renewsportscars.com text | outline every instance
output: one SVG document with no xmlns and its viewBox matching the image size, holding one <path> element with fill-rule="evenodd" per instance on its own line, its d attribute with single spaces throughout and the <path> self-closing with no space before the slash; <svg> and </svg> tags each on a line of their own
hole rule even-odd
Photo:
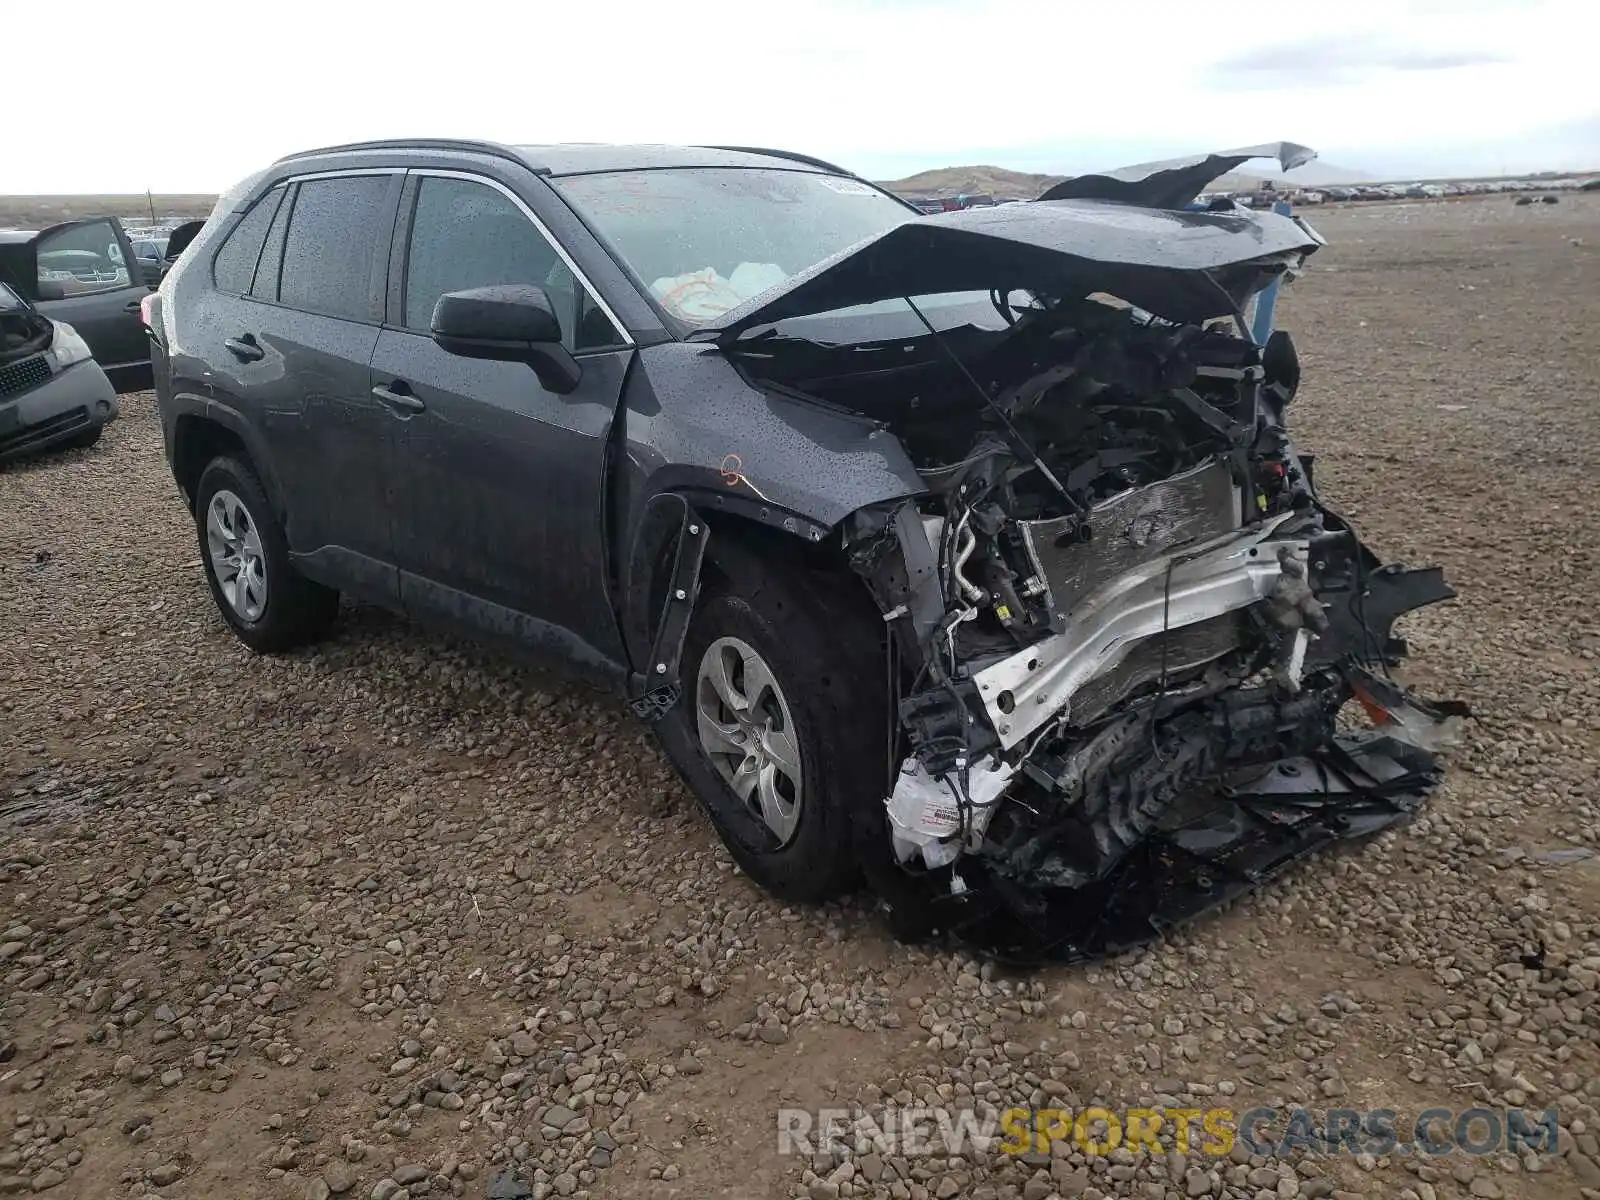
<svg viewBox="0 0 1600 1200">
<path fill-rule="evenodd" d="M 1440 1106 L 1404 1117 L 1395 1109 L 1329 1109 L 1321 1119 L 1307 1108 L 1088 1108 L 1080 1109 L 1015 1107 L 984 1112 L 932 1107 L 892 1107 L 873 1114 L 861 1109 L 780 1109 L 777 1124 L 779 1154 L 842 1150 L 903 1155 L 955 1155 L 971 1149 L 986 1153 L 1049 1154 L 1054 1143 L 1065 1142 L 1085 1154 L 1104 1155 L 1122 1147 L 1134 1152 L 1227 1155 L 1240 1143 L 1251 1154 L 1275 1158 L 1296 1154 L 1424 1155 L 1555 1152 L 1558 1124 L 1556 1110 L 1470 1108 L 1458 1110 Z"/>
</svg>

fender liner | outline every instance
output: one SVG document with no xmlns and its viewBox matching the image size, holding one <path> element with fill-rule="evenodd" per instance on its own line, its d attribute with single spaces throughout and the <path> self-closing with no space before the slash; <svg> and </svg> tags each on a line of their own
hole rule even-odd
<svg viewBox="0 0 1600 1200">
<path fill-rule="evenodd" d="M 675 706 L 683 693 L 679 673 L 683 646 L 699 591 L 700 572 L 709 538 L 709 526 L 683 495 L 667 491 L 650 497 L 634 541 L 629 563 L 624 635 L 635 668 L 627 680 L 627 697 L 636 716 L 651 723 L 659 720 Z M 652 603 L 657 566 L 669 551 L 673 557 L 653 612 Z"/>
</svg>

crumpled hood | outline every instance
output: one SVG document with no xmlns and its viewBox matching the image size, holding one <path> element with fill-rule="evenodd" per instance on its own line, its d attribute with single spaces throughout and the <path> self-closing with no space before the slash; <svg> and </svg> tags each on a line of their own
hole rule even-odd
<svg viewBox="0 0 1600 1200">
<path fill-rule="evenodd" d="M 1051 187 L 1037 199 L 1044 201 L 1067 199 L 1104 199 L 1157 208 L 1178 209 L 1193 201 L 1208 184 L 1248 161 L 1258 158 L 1275 158 L 1284 172 L 1315 160 L 1317 151 L 1295 143 L 1279 142 L 1141 164 L 1074 177 Z"/>
<path fill-rule="evenodd" d="M 747 329 L 785 319 L 886 299 L 994 289 L 1023 289 L 1054 297 L 1079 297 L 1104 291 L 1164 319 L 1195 323 L 1235 313 L 1247 298 L 1323 244 L 1323 239 L 1299 219 L 1268 213 L 1167 211 L 1099 200 L 1062 200 L 1003 205 L 912 218 L 818 263 L 726 313 L 690 335 L 691 340 L 714 340 L 726 345 Z"/>
</svg>

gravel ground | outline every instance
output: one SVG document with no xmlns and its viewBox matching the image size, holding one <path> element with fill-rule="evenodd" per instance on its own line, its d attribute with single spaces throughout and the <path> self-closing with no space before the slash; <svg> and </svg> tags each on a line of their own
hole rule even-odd
<svg viewBox="0 0 1600 1200">
<path fill-rule="evenodd" d="M 1600 799 L 1600 629 L 1594 614 L 1600 467 L 1600 195 L 1518 210 L 1506 198 L 1330 210 L 1315 218 L 1334 243 L 1284 301 L 1308 374 L 1295 416 L 1324 488 L 1386 557 L 1443 564 L 1463 599 L 1407 618 L 1416 680 L 1480 714 L 1427 815 L 1357 851 L 1322 858 L 1160 947 L 1094 966 L 1011 977 L 941 951 L 893 945 L 864 901 L 813 911 L 781 907 L 740 877 L 646 735 L 610 700 L 514 669 L 372 610 L 347 610 L 336 636 L 312 652 L 266 660 L 244 652 L 213 611 L 147 396 L 134 396 L 102 442 L 0 476 L 0 1193 L 292 1198 L 529 1195 L 506 1185 L 513 1160 L 537 1197 L 1303 1197 L 1600 1196 Z M 1559 1154 L 1362 1158 L 1171 1155 L 1043 1156 L 778 1155 L 778 1106 L 1006 1105 L 1393 1107 L 1556 1106 L 1563 1128 Z"/>
</svg>

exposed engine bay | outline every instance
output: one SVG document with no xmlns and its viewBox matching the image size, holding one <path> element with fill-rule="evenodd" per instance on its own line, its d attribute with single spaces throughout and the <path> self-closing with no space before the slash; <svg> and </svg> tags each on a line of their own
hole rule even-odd
<svg viewBox="0 0 1600 1200">
<path fill-rule="evenodd" d="M 1454 595 L 1436 572 L 1383 567 L 1315 493 L 1311 460 L 1294 450 L 1283 420 L 1300 375 L 1291 340 L 1281 332 L 1262 348 L 1227 322 L 1179 323 L 1100 297 L 1059 302 L 994 294 L 1003 329 L 929 331 L 921 349 L 797 344 L 766 347 L 764 370 L 786 386 L 881 419 L 904 443 L 928 485 L 924 496 L 855 513 L 843 534 L 850 563 L 871 587 L 890 632 L 897 747 L 883 793 L 897 879 L 878 882 L 900 915 L 979 938 L 994 952 L 1022 959 L 1083 957 L 1134 944 L 1235 895 L 1318 844 L 1384 827 L 1413 812 L 1439 774 L 1431 751 L 1449 739 L 1455 708 L 1424 705 L 1386 677 L 1405 649 L 1390 631 L 1397 614 Z M 1376 728 L 1346 737 L 1335 722 L 1349 700 L 1362 704 Z M 875 351 L 893 365 L 863 372 Z"/>
<path fill-rule="evenodd" d="M 41 352 L 49 347 L 53 331 L 51 323 L 25 303 L 2 282 L 0 282 L 0 365 Z"/>
</svg>

